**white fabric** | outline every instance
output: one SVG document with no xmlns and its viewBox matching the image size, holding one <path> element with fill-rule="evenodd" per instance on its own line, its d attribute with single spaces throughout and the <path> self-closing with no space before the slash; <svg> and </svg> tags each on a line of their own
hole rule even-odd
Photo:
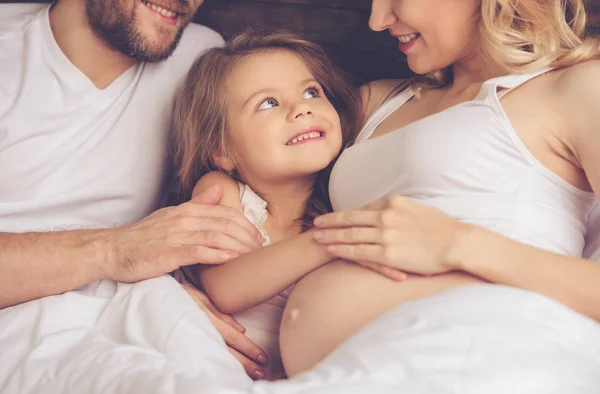
<svg viewBox="0 0 600 394">
<path fill-rule="evenodd" d="M 237 313 L 232 316 L 246 328 L 245 335 L 264 350 L 268 354 L 269 362 L 265 369 L 265 378 L 269 380 L 284 379 L 286 375 L 283 367 L 279 345 L 279 332 L 284 309 L 293 286 L 291 286 L 284 291 L 261 304 L 242 312 Z M 245 217 L 257 228 L 263 237 L 263 247 L 270 245 L 270 239 L 263 226 L 267 218 L 267 202 L 263 199 L 247 185 L 238 182 L 240 197 L 240 204 Z M 180 283 L 193 286 L 187 279 L 182 269 L 174 271 L 174 278 Z"/>
<path fill-rule="evenodd" d="M 247 185 L 238 182 L 240 197 L 240 202 L 245 216 L 259 231 L 263 239 L 262 247 L 270 244 L 271 242 L 270 238 L 263 228 L 268 216 L 267 207 L 267 202 L 259 196 Z"/>
<path fill-rule="evenodd" d="M 208 320 L 175 281 L 167 276 L 134 284 L 94 283 L 79 290 L 0 310 L 0 394 L 129 394 L 251 393 L 255 394 L 330 393 L 503 393 L 600 393 L 600 362 L 598 325 L 558 304 L 535 294 L 493 286 L 479 286 L 455 290 L 426 299 L 406 303 L 367 327 L 310 372 L 288 382 L 251 382 Z M 0 5 L 0 231 L 98 226 L 137 220 L 155 207 L 164 169 L 163 144 L 170 93 L 196 53 L 221 41 L 216 34 L 199 26 L 187 30 L 174 57 L 163 63 L 131 69 L 105 91 L 96 90 L 54 50 L 49 48 L 45 6 L 37 5 Z"/>
<path fill-rule="evenodd" d="M 138 65 L 127 71 L 105 89 L 99 89 L 66 58 L 53 38 L 49 23 L 47 4 L 2 4 L 0 11 L 0 231 L 17 232 L 102 227 L 133 222 L 141 219 L 159 206 L 167 169 L 167 134 L 174 91 L 196 56 L 209 47 L 221 45 L 223 41 L 217 33 L 203 26 L 193 25 L 188 27 L 172 57 L 162 63 Z"/>
<path fill-rule="evenodd" d="M 533 246 L 563 254 L 580 257 L 583 251 L 588 217 L 596 199 L 594 194 L 576 188 L 545 167 L 532 155 L 516 133 L 501 105 L 497 93 L 500 88 L 513 89 L 546 71 L 542 70 L 535 73 L 495 78 L 484 83 L 477 97 L 472 101 L 465 102 L 379 137 L 368 139 L 381 122 L 413 96 L 412 92 L 404 91 L 379 108 L 368 122 L 355 145 L 345 150 L 333 169 L 330 184 L 330 196 L 335 210 L 357 209 L 372 202 L 394 195 L 402 195 L 422 204 L 438 208 L 459 220 L 475 224 Z"/>
<path fill-rule="evenodd" d="M 600 262 L 600 204 L 596 203 L 592 211 L 589 216 L 588 221 L 588 231 L 586 235 L 586 244 L 583 255 L 584 258 L 597 262 Z"/>
<path fill-rule="evenodd" d="M 279 345 L 279 331 L 284 309 L 293 286 L 261 304 L 242 312 L 232 315 L 236 320 L 246 327 L 246 335 L 266 352 L 269 358 L 269 362 L 265 369 L 266 379 L 273 380 L 282 379 L 286 377 L 282 362 Z M 247 185 L 239 183 L 240 201 L 244 215 L 255 225 L 264 239 L 263 246 L 268 246 L 271 241 L 263 227 L 267 217 L 267 202 L 263 199 Z"/>
<path fill-rule="evenodd" d="M 216 330 L 181 286 L 170 275 L 131 285 L 105 281 L 86 286 L 84 289 L 0 310 L 0 394 L 93 394 L 224 393 L 237 390 L 249 390 L 251 383 L 240 363 L 231 356 Z"/>
<path fill-rule="evenodd" d="M 431 297 L 405 303 L 366 327 L 313 369 L 288 382 L 260 383 L 254 386 L 253 394 L 344 394 L 348 393 L 421 394 L 562 394 L 566 393 L 595 394 L 600 392 L 600 325 L 545 297 L 518 289 L 486 284 L 453 289 Z"/>
<path fill-rule="evenodd" d="M 478 285 L 450 290 L 432 297 L 406 303 L 367 326 L 312 370 L 288 381 L 252 383 L 239 364 L 230 354 L 211 324 L 174 280 L 167 276 L 131 285 L 101 282 L 77 291 L 0 310 L 0 394 L 131 394 L 195 394 L 199 393 L 250 394 L 405 394 L 562 394 L 566 393 L 597 394 L 600 390 L 600 325 L 547 298 L 525 291 L 492 285 Z"/>
</svg>

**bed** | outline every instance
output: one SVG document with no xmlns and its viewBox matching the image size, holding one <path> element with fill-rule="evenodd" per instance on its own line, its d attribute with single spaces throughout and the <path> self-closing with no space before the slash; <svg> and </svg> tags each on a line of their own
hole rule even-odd
<svg viewBox="0 0 600 394">
<path fill-rule="evenodd" d="M 169 275 L 134 284 L 121 284 L 108 281 L 98 282 L 76 291 L 0 310 L 0 394 L 61 393 L 85 394 L 104 393 L 184 394 L 193 393 L 269 394 L 326 393 L 451 393 L 470 394 L 491 393 L 600 394 L 600 325 L 542 297 L 516 290 L 505 295 L 491 294 L 494 304 L 478 303 L 480 291 L 489 291 L 478 287 L 440 295 L 436 302 L 441 314 L 438 320 L 423 320 L 416 311 L 425 304 L 408 303 L 372 323 L 312 370 L 289 381 L 252 383 L 236 360 L 229 354 L 221 338 L 184 290 Z M 387 35 L 368 32 L 366 25 L 370 2 L 365 0 L 207 0 L 196 20 L 223 33 L 226 37 L 249 24 L 286 27 L 322 44 L 340 65 L 355 76 L 358 82 L 407 76 L 408 72 L 401 56 L 393 54 L 394 43 Z M 520 335 L 523 316 L 529 324 L 539 326 L 541 336 Z M 503 331 L 514 338 L 511 348 L 499 348 Z M 529 301 L 514 308 L 510 298 L 523 296 Z M 589 31 L 598 32 L 600 19 L 594 14 Z M 469 320 L 472 314 L 485 317 L 486 325 Z M 327 27 L 333 20 L 340 31 L 334 35 Z M 415 350 L 425 343 L 430 352 L 426 354 Z M 600 12 L 600 3 L 590 1 L 591 9 Z M 600 251 L 600 236 L 592 242 Z M 452 309 L 452 305 L 462 305 L 464 311 Z M 531 391 L 533 381 L 541 391 Z M 596 213 L 600 225 L 600 208 Z"/>
</svg>

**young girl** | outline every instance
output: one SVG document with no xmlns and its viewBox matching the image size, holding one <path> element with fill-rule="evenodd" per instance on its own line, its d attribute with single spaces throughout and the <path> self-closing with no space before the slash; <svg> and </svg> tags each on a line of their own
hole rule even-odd
<svg viewBox="0 0 600 394">
<path fill-rule="evenodd" d="M 359 102 L 351 85 L 345 80 L 318 46 L 283 32 L 268 33 L 246 32 L 235 37 L 223 48 L 212 49 L 200 57 L 191 68 L 175 106 L 174 121 L 175 162 L 179 170 L 179 180 L 185 191 L 193 196 L 215 185 L 222 186 L 223 197 L 220 203 L 242 211 L 261 233 L 263 246 L 278 244 L 243 256 L 223 265 L 206 268 L 200 265 L 187 270 L 187 278 L 204 289 L 220 311 L 231 314 L 247 328 L 246 334 L 267 352 L 269 359 L 265 378 L 274 379 L 285 377 L 280 359 L 278 340 L 279 326 L 290 286 L 304 275 L 331 260 L 329 254 L 313 240 L 311 235 L 295 237 L 310 228 L 315 217 L 330 210 L 327 189 L 329 169 L 343 147 L 352 141 L 360 124 Z M 259 372 L 254 378 L 263 378 Z M 228 245 L 214 245 L 224 248 Z"/>
</svg>

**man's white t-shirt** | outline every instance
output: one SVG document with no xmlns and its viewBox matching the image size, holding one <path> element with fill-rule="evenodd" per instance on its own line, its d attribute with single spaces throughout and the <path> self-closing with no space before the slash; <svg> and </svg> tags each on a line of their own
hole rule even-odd
<svg viewBox="0 0 600 394">
<path fill-rule="evenodd" d="M 99 89 L 67 59 L 55 42 L 49 23 L 49 5 L 31 4 L 0 5 L 0 232 L 48 231 L 81 228 L 105 227 L 138 221 L 157 208 L 162 201 L 168 169 L 167 140 L 173 96 L 178 85 L 196 57 L 208 48 L 223 45 L 221 36 L 208 28 L 193 24 L 187 27 L 177 48 L 171 57 L 163 62 L 139 64 L 128 70 L 104 90 Z"/>
</svg>

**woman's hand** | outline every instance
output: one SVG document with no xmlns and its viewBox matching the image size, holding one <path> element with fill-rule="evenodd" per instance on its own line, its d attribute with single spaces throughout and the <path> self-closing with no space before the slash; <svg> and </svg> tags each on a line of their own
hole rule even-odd
<svg viewBox="0 0 600 394">
<path fill-rule="evenodd" d="M 315 239 L 320 243 L 329 245 L 328 249 L 334 256 L 364 264 L 380 264 L 415 274 L 430 275 L 442 273 L 457 269 L 451 257 L 451 252 L 456 236 L 466 225 L 458 222 L 439 210 L 414 203 L 403 197 L 393 197 L 367 206 L 359 210 L 327 214 L 316 219 L 315 224 L 318 230 L 315 234 Z"/>
<path fill-rule="evenodd" d="M 264 379 L 265 375 L 264 365 L 268 362 L 267 356 L 261 348 L 244 335 L 246 329 L 232 317 L 224 314 L 220 312 L 203 292 L 193 287 L 186 285 L 182 285 L 199 307 L 207 316 L 227 344 L 229 350 L 234 356 L 243 366 L 249 376 L 253 379 L 257 380 Z"/>
</svg>

